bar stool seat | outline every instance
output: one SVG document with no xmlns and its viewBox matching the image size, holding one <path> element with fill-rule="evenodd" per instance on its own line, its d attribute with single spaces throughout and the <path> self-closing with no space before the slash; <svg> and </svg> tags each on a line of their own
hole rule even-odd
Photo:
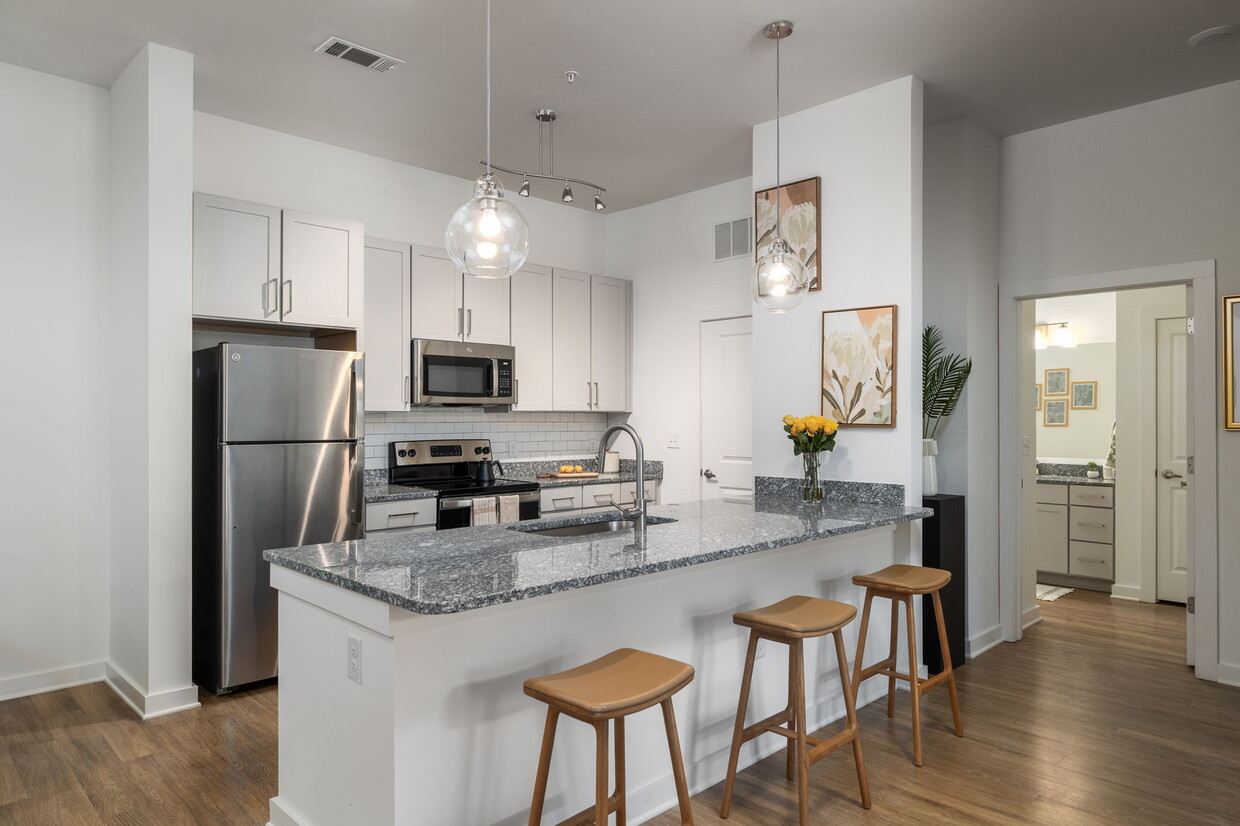
<svg viewBox="0 0 1240 826">
<path fill-rule="evenodd" d="M 779 631 L 794 637 L 803 637 L 819 636 L 830 633 L 852 621 L 857 612 L 853 605 L 805 596 L 792 596 L 766 607 L 734 613 L 733 618 L 735 623 L 746 627 Z"/>
<path fill-rule="evenodd" d="M 528 679 L 523 685 L 526 694 L 544 702 L 561 706 L 563 711 L 577 716 L 598 719 L 633 713 L 649 707 L 676 692 L 693 679 L 694 669 L 690 665 L 657 655 L 625 647 L 590 662 L 555 674 Z"/>
<path fill-rule="evenodd" d="M 625 826 L 627 814 L 625 767 L 625 717 L 658 704 L 662 710 L 682 826 L 693 826 L 693 818 L 671 697 L 691 682 L 695 673 L 692 666 L 661 656 L 629 648 L 614 651 L 588 663 L 554 674 L 527 679 L 524 683 L 525 694 L 547 704 L 548 709 L 528 823 L 537 826 L 541 822 L 558 719 L 561 713 L 594 726 L 596 734 L 595 804 L 561 822 L 560 826 L 589 824 L 605 826 L 614 812 L 617 826 Z M 609 765 L 609 730 L 614 728 L 615 791 L 608 795 Z"/>
<path fill-rule="evenodd" d="M 947 571 L 928 567 L 894 564 L 874 573 L 854 576 L 852 581 L 854 585 L 919 594 L 925 594 L 939 590 L 950 582 L 951 574 Z"/>
</svg>

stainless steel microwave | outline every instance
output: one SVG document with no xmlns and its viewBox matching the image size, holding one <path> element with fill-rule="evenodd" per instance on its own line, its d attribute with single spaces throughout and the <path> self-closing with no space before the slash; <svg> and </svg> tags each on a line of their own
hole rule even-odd
<svg viewBox="0 0 1240 826">
<path fill-rule="evenodd" d="M 413 339 L 411 343 L 412 405 L 507 405 L 517 403 L 517 383 L 515 377 L 515 349 L 509 346 L 442 340 Z"/>
</svg>

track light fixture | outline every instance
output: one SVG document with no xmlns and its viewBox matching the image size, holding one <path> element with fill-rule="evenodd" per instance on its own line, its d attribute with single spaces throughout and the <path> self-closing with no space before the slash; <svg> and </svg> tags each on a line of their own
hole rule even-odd
<svg viewBox="0 0 1240 826">
<path fill-rule="evenodd" d="M 539 123 L 539 167 L 537 173 L 511 169 L 492 164 L 487 166 L 504 173 L 522 176 L 523 182 L 518 192 L 521 197 L 530 197 L 531 189 L 531 178 L 537 179 L 563 181 L 561 200 L 565 203 L 572 203 L 574 198 L 570 184 L 576 184 L 597 190 L 593 205 L 596 211 L 604 211 L 606 208 L 601 196 L 607 189 L 588 181 L 555 174 L 554 163 L 554 123 L 557 118 L 557 113 L 549 109 L 540 109 L 533 114 Z M 546 156 L 548 163 L 544 171 L 544 131 L 548 136 Z"/>
</svg>

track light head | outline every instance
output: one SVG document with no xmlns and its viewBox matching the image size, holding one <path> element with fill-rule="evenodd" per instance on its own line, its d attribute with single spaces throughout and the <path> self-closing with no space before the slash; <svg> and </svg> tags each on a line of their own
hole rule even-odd
<svg viewBox="0 0 1240 826">
<path fill-rule="evenodd" d="M 563 203 L 571 203 L 573 200 L 573 193 L 567 181 L 565 181 L 565 185 L 561 196 Z"/>
<path fill-rule="evenodd" d="M 601 192 L 595 194 L 594 201 L 594 208 L 600 212 L 605 210 L 605 206 L 601 198 Z"/>
<path fill-rule="evenodd" d="M 529 178 L 525 178 L 519 190 L 518 194 L 522 197 L 530 197 L 530 183 L 528 179 Z"/>
</svg>

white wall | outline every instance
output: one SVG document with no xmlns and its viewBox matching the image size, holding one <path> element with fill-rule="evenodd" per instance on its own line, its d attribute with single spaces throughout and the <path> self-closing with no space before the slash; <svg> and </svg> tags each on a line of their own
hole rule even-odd
<svg viewBox="0 0 1240 826">
<path fill-rule="evenodd" d="M 473 181 L 433 172 L 420 168 L 199 112 L 194 115 L 194 189 L 198 191 L 326 215 L 363 221 L 367 236 L 442 248 L 445 228 L 453 211 L 473 193 Z M 599 274 L 604 273 L 604 215 L 535 198 L 517 198 L 514 188 L 509 194 L 529 222 L 531 239 L 530 262 Z"/>
<path fill-rule="evenodd" d="M 998 393 L 997 320 L 999 167 L 999 138 L 972 120 L 963 119 L 924 130 L 924 323 L 940 327 L 947 351 L 967 355 L 974 364 L 957 412 L 937 428 L 939 491 L 966 494 L 968 561 L 968 643 L 972 656 L 1001 640 L 998 592 L 998 494 L 997 487 Z M 913 351 L 920 356 L 920 342 Z"/>
<path fill-rule="evenodd" d="M 197 706 L 197 690 L 191 682 L 190 641 L 191 623 L 190 384 L 192 262 L 193 55 L 149 42 L 112 84 L 110 113 L 112 246 L 111 301 L 96 309 L 112 317 L 110 384 L 112 460 L 107 488 L 111 498 L 112 536 L 109 683 L 145 717 Z"/>
<path fill-rule="evenodd" d="M 641 433 L 648 458 L 665 462 L 661 496 L 664 503 L 700 499 L 700 323 L 704 320 L 750 315 L 751 311 L 749 278 L 752 270 L 751 257 L 713 262 L 713 224 L 751 214 L 753 197 L 751 181 L 745 178 L 610 215 L 607 219 L 607 274 L 633 281 L 634 330 L 633 343 L 633 412 L 628 421 Z M 621 437 L 614 444 L 625 457 L 633 456 L 630 443 Z M 667 433 L 680 432 L 680 449 L 667 449 Z"/>
<path fill-rule="evenodd" d="M 6 126 L 0 133 L 0 231 L 0 305 L 9 310 L 0 331 L 0 345 L 8 355 L 0 427 L 9 436 L 0 468 L 0 517 L 5 525 L 0 561 L 0 699 L 102 677 L 107 654 L 109 518 L 105 480 L 109 461 L 107 394 L 108 334 L 107 293 L 108 270 L 108 93 L 103 89 L 0 63 L 0 93 Z"/>
<path fill-rule="evenodd" d="M 1240 134 L 1240 80 L 1012 137 L 1003 141 L 1002 280 L 1015 281 L 1211 259 L 1216 259 L 1219 295 L 1240 293 L 1240 165 L 1236 157 L 1236 136 Z M 1223 431 L 1218 435 L 1220 679 L 1240 684 L 1240 603 L 1229 596 L 1240 592 L 1240 545 L 1231 539 L 1240 534 L 1240 510 L 1230 505 L 1240 499 L 1240 437 Z M 1202 394 L 1199 402 L 1219 408 L 1218 397 Z"/>
<path fill-rule="evenodd" d="M 1045 369 L 1069 369 L 1069 396 L 1045 397 L 1069 400 L 1068 427 L 1045 426 L 1043 412 L 1038 415 L 1036 452 L 1040 461 L 1058 458 L 1080 459 L 1081 465 L 1091 460 L 1103 465 L 1109 450 L 1111 429 L 1115 419 L 1118 388 L 1116 369 L 1116 343 L 1081 344 L 1071 348 L 1049 347 L 1035 352 L 1035 383 L 1044 384 Z M 1071 382 L 1096 381 L 1096 409 L 1071 409 Z"/>
<path fill-rule="evenodd" d="M 922 325 L 922 83 L 908 77 L 785 117 L 782 122 L 782 171 L 785 182 L 821 175 L 822 274 L 824 289 L 810 294 L 797 310 L 784 314 L 754 311 L 754 468 L 757 475 L 796 477 L 802 472 L 781 425 L 782 416 L 821 413 L 821 331 L 822 311 L 892 304 L 898 306 L 896 405 L 896 428 L 842 428 L 836 448 L 824 464 L 824 478 L 905 484 L 907 501 L 920 503 L 921 402 L 919 337 Z M 754 188 L 761 190 L 774 185 L 775 125 L 773 121 L 753 127 Z"/>
</svg>

